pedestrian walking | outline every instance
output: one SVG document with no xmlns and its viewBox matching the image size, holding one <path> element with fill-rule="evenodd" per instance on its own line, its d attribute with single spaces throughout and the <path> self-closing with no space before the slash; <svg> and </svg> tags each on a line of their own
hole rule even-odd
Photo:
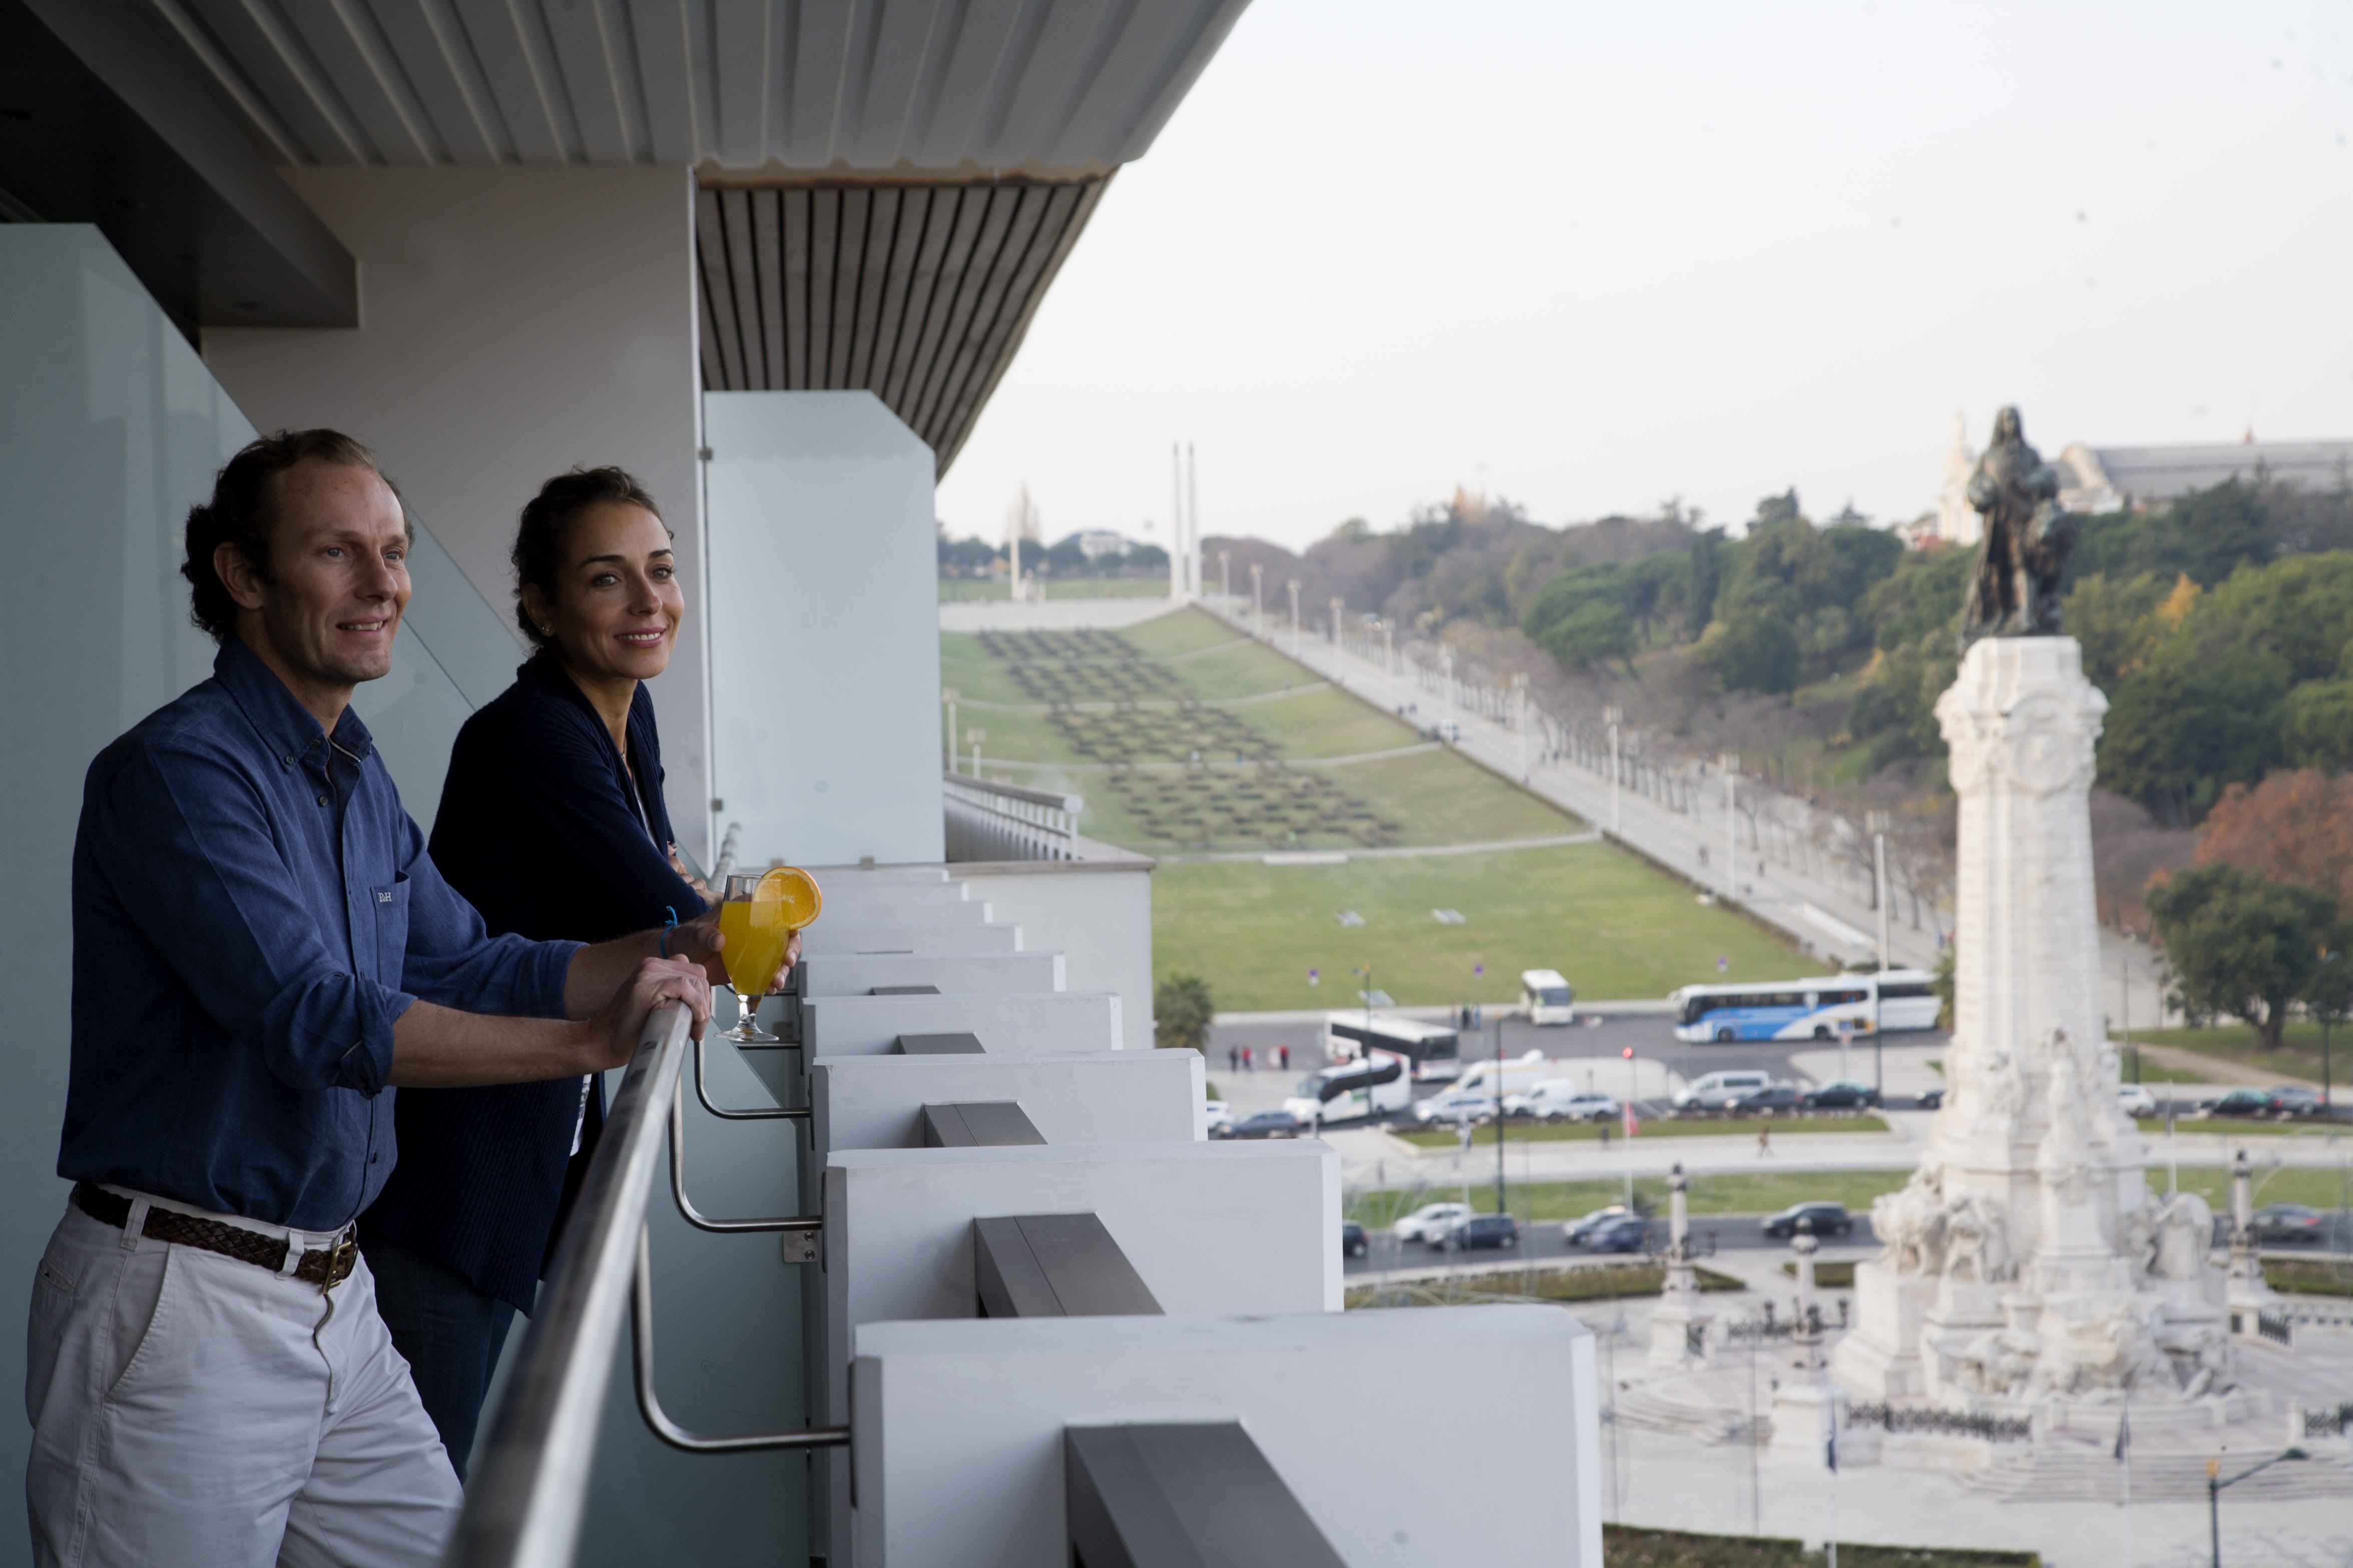
<svg viewBox="0 0 2353 1568">
<path fill-rule="evenodd" d="M 1242 1070 L 1251 1072 L 1256 1071 L 1253 1047 L 1245 1045 L 1242 1048 Z"/>
<path fill-rule="evenodd" d="M 1286 1072 L 1290 1069 L 1290 1051 L 1287 1044 L 1278 1045 L 1278 1064 L 1281 1069 Z"/>
<path fill-rule="evenodd" d="M 1769 1127 L 1759 1125 L 1757 1136 L 1757 1158 L 1771 1157 L 1772 1153 L 1769 1139 Z"/>
<path fill-rule="evenodd" d="M 1229 1072 L 1238 1072 L 1240 1068 L 1240 1046 L 1229 1044 Z"/>
</svg>

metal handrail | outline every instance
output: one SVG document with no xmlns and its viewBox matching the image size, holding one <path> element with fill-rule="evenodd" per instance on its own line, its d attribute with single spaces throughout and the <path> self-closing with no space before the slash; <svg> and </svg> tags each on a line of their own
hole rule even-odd
<svg viewBox="0 0 2353 1568">
<path fill-rule="evenodd" d="M 706 1076 L 707 1040 L 698 1037 L 693 1043 L 694 1085 L 698 1098 L 709 1113 L 720 1119 L 733 1121 L 751 1121 L 778 1119 L 807 1120 L 812 1113 L 809 1108 L 733 1109 L 721 1108 L 713 1101 L 707 1088 Z"/>
<path fill-rule="evenodd" d="M 670 1105 L 670 1172 L 674 1198 L 683 1217 L 694 1227 L 715 1234 L 816 1231 L 822 1228 L 822 1215 L 794 1216 L 766 1219 L 712 1219 L 699 1212 L 685 1191 L 683 1155 L 684 1116 L 682 1097 L 672 1095 Z"/>
<path fill-rule="evenodd" d="M 641 1415 L 659 1438 L 675 1447 L 692 1453 L 722 1453 L 848 1446 L 851 1430 L 845 1426 L 713 1436 L 696 1435 L 677 1425 L 662 1409 L 655 1387 L 649 1228 L 641 1224 L 638 1241 L 637 1266 L 631 1297 L 633 1354 L 636 1393 Z"/>
<path fill-rule="evenodd" d="M 673 1107 L 691 1028 L 687 1010 L 672 1003 L 652 1012 L 614 1100 L 537 1310 L 532 1314 L 512 1379 L 474 1457 L 466 1500 L 446 1561 L 461 1568 L 564 1568 L 574 1561 L 616 1347 L 633 1273 L 632 1232 L 640 1229 L 657 1166 L 665 1117 Z"/>
</svg>

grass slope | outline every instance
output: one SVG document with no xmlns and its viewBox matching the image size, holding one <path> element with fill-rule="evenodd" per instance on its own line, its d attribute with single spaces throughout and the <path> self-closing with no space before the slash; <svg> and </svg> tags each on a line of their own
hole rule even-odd
<svg viewBox="0 0 2353 1568">
<path fill-rule="evenodd" d="M 1557 966 L 1587 997 L 1654 996 L 1705 974 L 1725 956 L 1734 977 L 1773 978 L 1807 968 L 1794 948 L 1727 912 L 1696 907 L 1689 889 L 1626 854 L 1598 844 L 1461 856 L 1353 860 L 1339 867 L 1268 868 L 1257 862 L 1164 862 L 1154 879 L 1155 969 L 1204 975 L 1221 1009 L 1256 1010 L 1350 1001 L 1349 967 L 1370 963 L 1380 988 L 1407 1004 L 1511 1000 L 1522 969 Z M 1253 770 L 1139 770 L 1130 784 L 1082 763 L 1064 734 L 973 634 L 942 634 L 943 681 L 962 694 L 960 764 L 969 766 L 971 728 L 984 730 L 984 769 L 1017 783 L 1082 795 L 1082 832 L 1109 842 L 1163 855 L 1364 847 L 1345 819 L 1317 808 L 1276 821 L 1239 802 L 1239 790 L 1264 790 Z M 1419 745 L 1416 730 L 1197 610 L 1157 616 L 1118 636 L 1203 701 L 1270 696 L 1272 700 L 1208 711 L 1243 731 L 1240 742 L 1297 763 Z M 1566 836 L 1588 826 L 1449 750 L 1436 749 L 1309 771 L 1394 826 L 1373 841 L 1426 847 Z M 1164 787 L 1219 806 L 1197 821 L 1150 804 Z M 1158 838 L 1142 819 L 1158 810 L 1164 831 L 1201 833 L 1196 843 Z M 1430 910 L 1459 909 L 1468 923 L 1440 925 Z M 1340 910 L 1362 912 L 1366 926 L 1341 927 Z M 1324 984 L 1308 987 L 1308 969 L 1320 969 Z M 1204 762 L 1231 760 L 1204 745 Z"/>
<path fill-rule="evenodd" d="M 1161 973 L 1187 971 L 1208 978 L 1221 1009 L 1255 1010 L 1349 1005 L 1358 989 L 1350 970 L 1369 964 L 1376 986 L 1402 1002 L 1427 1004 L 1514 1001 L 1522 970 L 1556 967 L 1588 998 L 1653 997 L 1705 974 L 1725 956 L 1733 978 L 1772 978 L 1805 967 L 1790 947 L 1735 914 L 1695 905 L 1691 893 L 1612 846 L 1594 844 L 1476 855 L 1351 860 L 1345 865 L 1267 868 L 1256 863 L 1162 864 L 1154 876 L 1155 965 Z M 1435 907 L 1459 910 L 1465 924 L 1440 924 L 1430 915 Z M 1341 926 L 1340 910 L 1361 913 L 1364 926 Z M 1321 984 L 1308 985 L 1310 967 L 1321 970 Z"/>
<path fill-rule="evenodd" d="M 2284 1031 L 2281 1051 L 2260 1050 L 2254 1028 L 2244 1024 L 2223 1024 L 2206 1027 L 2133 1028 L 2132 1039 L 2189 1051 L 2267 1073 L 2319 1083 L 2323 1074 L 2324 1030 L 2317 1022 L 2292 1018 Z M 2353 1029 L 2340 1025 L 2326 1032 L 2330 1079 L 2339 1083 L 2350 1077 L 2348 1047 L 2353 1044 Z"/>
</svg>

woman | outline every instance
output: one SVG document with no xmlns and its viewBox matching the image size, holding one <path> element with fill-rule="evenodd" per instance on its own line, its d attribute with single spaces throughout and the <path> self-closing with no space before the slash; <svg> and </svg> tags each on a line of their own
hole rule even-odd
<svg viewBox="0 0 2353 1568">
<path fill-rule="evenodd" d="M 653 706 L 642 684 L 667 667 L 684 611 L 670 533 L 644 487 L 621 468 L 575 469 L 548 481 L 522 511 L 512 552 L 519 624 L 536 651 L 512 687 L 466 721 L 454 747 L 429 849 L 443 877 L 479 910 L 491 932 L 594 941 L 703 914 L 707 890 L 683 868 L 671 836 Z M 483 1089 L 403 1090 L 396 1103 L 398 1166 L 362 1223 L 362 1245 L 377 1281 L 382 1311 L 459 1475 L 465 1474 L 480 1405 L 514 1312 L 527 1311 L 603 1121 L 601 1085 L 588 1078 Z"/>
</svg>

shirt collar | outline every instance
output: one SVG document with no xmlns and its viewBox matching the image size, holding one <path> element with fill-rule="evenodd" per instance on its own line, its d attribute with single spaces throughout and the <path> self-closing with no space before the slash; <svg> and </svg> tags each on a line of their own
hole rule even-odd
<svg viewBox="0 0 2353 1568">
<path fill-rule="evenodd" d="M 214 665 L 215 677 L 240 708 L 259 736 L 284 765 L 290 766 L 326 740 L 316 717 L 298 701 L 280 679 L 237 636 L 223 640 Z M 373 750 L 373 737 L 353 710 L 347 704 L 332 736 L 334 746 L 356 759 L 365 759 Z"/>
</svg>

